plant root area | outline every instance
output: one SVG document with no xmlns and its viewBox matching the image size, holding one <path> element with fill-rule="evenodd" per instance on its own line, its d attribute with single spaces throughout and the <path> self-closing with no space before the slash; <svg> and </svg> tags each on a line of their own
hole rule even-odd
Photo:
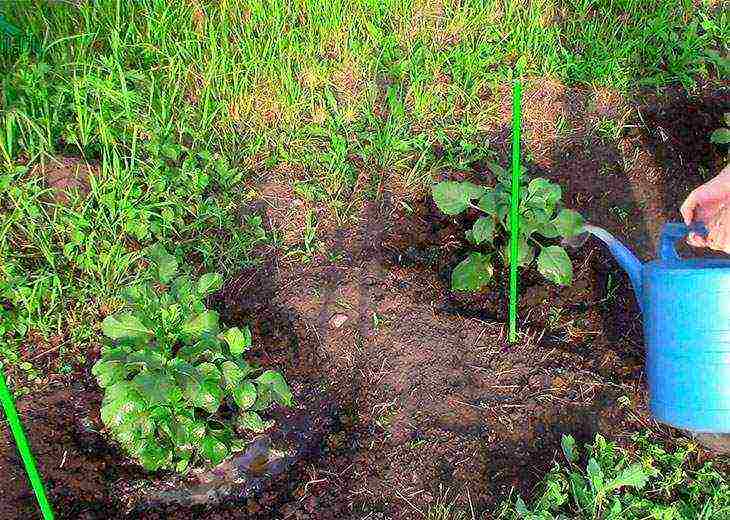
<svg viewBox="0 0 730 520">
<path fill-rule="evenodd" d="M 254 356 L 260 365 L 280 367 L 297 397 L 295 408 L 271 412 L 279 427 L 270 434 L 272 443 L 290 453 L 285 470 L 261 477 L 252 465 L 201 499 L 170 503 L 144 495 L 150 489 L 186 490 L 199 483 L 169 475 L 146 475 L 104 438 L 99 417 L 100 393 L 88 373 L 73 388 L 62 388 L 19 401 L 20 413 L 58 518 L 359 519 L 419 519 L 439 504 L 450 503 L 469 518 L 488 518 L 513 489 L 527 499 L 559 453 L 563 433 L 589 443 L 597 432 L 626 446 L 635 432 L 647 431 L 669 443 L 683 434 L 655 422 L 648 413 L 641 318 L 627 278 L 609 254 L 594 240 L 572 253 L 576 281 L 564 289 L 545 283 L 533 267 L 524 270 L 520 277 L 519 342 L 506 343 L 507 273 L 500 263 L 489 291 L 474 295 L 454 294 L 449 287 L 450 272 L 469 248 L 462 235 L 476 215 L 444 218 L 425 194 L 414 196 L 386 177 L 375 200 L 363 203 L 356 222 L 340 226 L 322 217 L 316 232 L 321 251 L 308 262 L 292 261 L 273 248 L 261 252 L 266 261 L 237 275 L 211 302 L 228 325 L 250 325 L 254 334 Z M 644 259 L 652 256 L 661 223 L 679 218 L 677 208 L 689 191 L 719 171 L 726 151 L 708 143 L 709 133 L 717 127 L 730 99 L 726 86 L 705 87 L 692 97 L 673 89 L 627 100 L 608 92 L 570 88 L 543 80 L 531 83 L 525 93 L 527 173 L 546 177 L 563 186 L 565 203 L 624 240 Z M 6 428 L 0 438 L 0 518 L 7 519 L 37 517 L 34 498 Z M 271 174 L 261 186 L 263 201 L 245 211 L 261 213 L 275 227 L 305 213 L 284 179 Z M 509 97 L 504 97 L 503 116 L 493 130 L 492 146 L 504 164 L 509 156 Z M 443 174 L 442 178 L 493 182 L 486 166 L 476 163 L 466 172 Z M 606 131 L 605 120 L 616 121 L 617 134 Z"/>
</svg>

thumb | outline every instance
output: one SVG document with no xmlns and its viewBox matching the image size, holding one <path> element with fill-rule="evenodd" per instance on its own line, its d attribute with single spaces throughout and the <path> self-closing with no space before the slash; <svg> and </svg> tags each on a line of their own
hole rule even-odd
<svg viewBox="0 0 730 520">
<path fill-rule="evenodd" d="M 680 208 L 680 212 L 683 218 L 684 222 L 688 225 L 692 223 L 694 217 L 694 213 L 696 208 L 698 204 L 696 190 L 693 190 L 683 203 Z"/>
</svg>

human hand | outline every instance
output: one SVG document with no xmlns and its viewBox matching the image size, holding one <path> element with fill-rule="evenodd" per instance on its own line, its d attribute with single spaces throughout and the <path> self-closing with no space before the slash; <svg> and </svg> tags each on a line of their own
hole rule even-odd
<svg viewBox="0 0 730 520">
<path fill-rule="evenodd" d="M 707 236 L 703 237 L 695 233 L 690 233 L 687 239 L 688 244 L 698 247 L 706 247 L 725 252 L 730 254 L 730 165 L 728 165 L 714 178 L 692 191 L 681 206 L 680 211 L 686 224 L 690 224 L 695 221 L 703 222 L 708 230 Z"/>
</svg>

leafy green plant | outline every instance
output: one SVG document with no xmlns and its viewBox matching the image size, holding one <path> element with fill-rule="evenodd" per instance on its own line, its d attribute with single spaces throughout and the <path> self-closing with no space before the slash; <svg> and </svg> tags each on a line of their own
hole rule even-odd
<svg viewBox="0 0 730 520">
<path fill-rule="evenodd" d="M 499 520 L 565 520 L 572 519 L 609 520 L 686 520 L 730 518 L 730 486 L 728 480 L 709 463 L 697 469 L 689 468 L 690 456 L 695 448 L 691 444 L 671 452 L 652 442 L 645 436 L 635 436 L 637 450 L 630 454 L 597 434 L 593 444 L 587 446 L 584 458 L 572 436 L 562 436 L 562 449 L 566 464 L 557 463 L 541 482 L 541 494 L 529 505 L 520 497 L 506 501 L 501 508 Z"/>
<path fill-rule="evenodd" d="M 106 318 L 102 324 L 103 334 L 112 341 L 92 370 L 104 392 L 100 417 L 113 438 L 148 470 L 173 469 L 182 472 L 201 461 L 217 464 L 234 452 L 245 447 L 243 436 L 246 432 L 263 432 L 274 424 L 258 415 L 276 402 L 286 406 L 292 405 L 292 394 L 282 375 L 272 370 L 263 371 L 242 357 L 253 341 L 249 329 L 230 328 L 222 330 L 217 312 L 206 308 L 203 298 L 222 287 L 222 277 L 215 273 L 204 274 L 196 282 L 186 275 L 178 275 L 178 261 L 158 244 L 149 250 L 157 281 L 138 284 L 125 291 L 126 308 Z"/>
<path fill-rule="evenodd" d="M 495 187 L 484 187 L 468 182 L 445 181 L 434 185 L 432 189 L 433 199 L 440 210 L 448 215 L 457 215 L 469 209 L 478 210 L 481 214 L 466 233 L 467 240 L 477 248 L 455 267 L 451 277 L 452 289 L 460 291 L 478 291 L 488 284 L 493 276 L 493 261 L 501 257 L 505 263 L 509 263 L 509 227 L 510 181 L 508 174 L 493 162 L 490 166 L 498 181 Z M 572 263 L 565 250 L 550 241 L 559 237 L 569 237 L 579 233 L 584 225 L 584 218 L 575 211 L 561 207 L 562 190 L 560 186 L 542 178 L 524 178 L 519 208 L 520 216 L 517 263 L 519 267 L 528 266 L 537 257 L 537 270 L 548 280 L 561 285 L 569 285 L 573 277 Z"/>
<path fill-rule="evenodd" d="M 710 139 L 711 142 L 717 144 L 726 145 L 730 144 L 730 112 L 724 114 L 724 122 L 725 126 L 717 129 L 711 134 Z M 730 162 L 730 149 L 728 152 L 728 162 Z"/>
</svg>

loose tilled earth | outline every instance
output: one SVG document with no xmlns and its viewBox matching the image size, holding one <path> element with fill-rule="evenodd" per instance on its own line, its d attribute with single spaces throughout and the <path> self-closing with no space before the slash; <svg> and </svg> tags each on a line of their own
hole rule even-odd
<svg viewBox="0 0 730 520">
<path fill-rule="evenodd" d="M 509 347 L 505 340 L 506 298 L 504 269 L 487 295 L 458 296 L 449 291 L 448 275 L 465 250 L 463 231 L 470 216 L 453 221 L 440 215 L 427 195 L 407 196 L 395 181 L 384 183 L 375 202 L 364 202 L 358 224 L 340 227 L 330 224 L 323 209 L 317 236 L 325 251 L 308 264 L 283 259 L 273 251 L 261 251 L 266 262 L 235 277 L 212 302 L 230 325 L 249 323 L 255 333 L 255 355 L 261 364 L 281 366 L 297 397 L 297 408 L 273 412 L 282 429 L 273 435 L 274 444 L 292 449 L 291 466 L 277 476 L 259 481 L 250 497 L 232 485 L 224 505 L 168 506 L 145 497 L 149 477 L 127 461 L 99 434 L 99 391 L 88 373 L 79 376 L 77 384 L 20 401 L 18 405 L 52 500 L 61 519 L 160 518 L 416 519 L 437 501 L 452 500 L 471 517 L 484 518 L 513 489 L 527 497 L 553 460 L 563 432 L 589 442 L 597 431 L 621 443 L 636 431 L 650 429 L 669 442 L 680 433 L 653 422 L 647 410 L 640 315 L 626 277 L 600 244 L 590 241 L 573 255 L 577 280 L 565 290 L 545 284 L 533 269 L 524 272 L 521 280 L 520 343 Z M 564 186 L 566 202 L 632 245 L 642 258 L 651 258 L 660 223 L 678 218 L 676 208 L 689 190 L 720 170 L 724 151 L 708 143 L 708 134 L 719 126 L 722 113 L 730 110 L 728 85 L 709 85 L 691 97 L 675 89 L 627 100 L 609 91 L 568 88 L 548 81 L 533 81 L 525 94 L 525 140 L 530 174 L 546 176 Z M 2 429 L 0 518 L 30 518 L 38 514 L 21 465 L 6 430 Z M 262 201 L 244 211 L 260 212 L 273 227 L 299 226 L 309 204 L 296 198 L 283 177 L 270 172 L 260 186 Z M 505 94 L 500 122 L 493 130 L 492 148 L 504 159 L 509 155 L 509 97 Z M 477 163 L 472 172 L 449 176 L 479 180 L 490 174 Z M 595 129 L 608 119 L 618 122 L 615 137 Z M 169 491 L 182 484 L 169 475 L 160 481 Z"/>
</svg>

